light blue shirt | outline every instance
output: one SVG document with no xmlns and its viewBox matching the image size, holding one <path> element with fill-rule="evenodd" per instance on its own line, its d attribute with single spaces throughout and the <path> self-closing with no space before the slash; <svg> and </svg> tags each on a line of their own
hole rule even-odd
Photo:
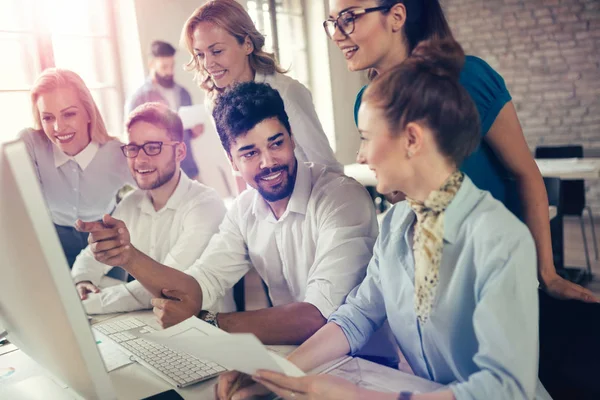
<svg viewBox="0 0 600 400">
<path fill-rule="evenodd" d="M 345 303 L 328 319 L 341 326 L 353 353 L 357 352 L 387 317 L 396 341 L 416 375 L 449 386 L 457 399 L 551 399 L 538 379 L 538 302 L 536 268 L 536 254 L 533 240 L 526 226 L 487 192 L 479 190 L 466 176 L 462 186 L 445 212 L 444 244 L 440 268 L 439 281 L 432 311 L 426 325 L 419 324 L 414 309 L 414 263 L 412 245 L 412 232 L 416 216 L 405 201 L 391 209 L 383 221 L 365 279 L 348 297 Z"/>
<path fill-rule="evenodd" d="M 73 226 L 76 220 L 92 221 L 101 219 L 104 214 L 109 214 L 114 210 L 116 203 L 116 193 L 126 184 L 134 184 L 124 156 L 120 148 L 122 144 L 117 140 L 112 140 L 100 146 L 95 143 L 91 143 L 81 153 L 74 157 L 70 157 L 60 151 L 46 136 L 43 132 L 28 129 L 21 132 L 20 137 L 25 143 L 35 168 L 52 219 L 55 224 L 65 226 Z"/>
</svg>

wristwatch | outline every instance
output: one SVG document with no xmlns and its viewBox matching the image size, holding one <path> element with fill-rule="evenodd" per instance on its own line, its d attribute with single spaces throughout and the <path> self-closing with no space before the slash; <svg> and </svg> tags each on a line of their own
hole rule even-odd
<svg viewBox="0 0 600 400">
<path fill-rule="evenodd" d="M 214 313 L 210 311 L 204 310 L 203 310 L 198 314 L 198 318 L 218 328 L 219 328 L 217 320 L 217 317 L 218 313 Z"/>
<path fill-rule="evenodd" d="M 401 391 L 403 392 L 400 392 L 398 397 L 397 400 L 408 400 L 412 399 L 412 392 L 405 391 Z"/>
</svg>

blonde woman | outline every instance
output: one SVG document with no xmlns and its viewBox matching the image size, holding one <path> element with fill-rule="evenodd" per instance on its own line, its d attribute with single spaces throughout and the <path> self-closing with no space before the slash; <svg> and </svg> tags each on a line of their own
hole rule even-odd
<svg viewBox="0 0 600 400">
<path fill-rule="evenodd" d="M 195 10 L 185 23 L 182 32 L 182 40 L 192 57 L 187 67 L 194 71 L 199 85 L 206 93 L 211 105 L 216 97 L 233 83 L 252 81 L 268 84 L 279 92 L 284 102 L 296 144 L 296 156 L 300 162 L 313 162 L 326 165 L 337 171 L 342 171 L 342 166 L 336 159 L 316 113 L 309 90 L 297 81 L 285 75 L 283 70 L 277 63 L 273 55 L 264 51 L 265 38 L 257 29 L 245 9 L 234 0 L 212 0 Z"/>
<path fill-rule="evenodd" d="M 79 253 L 87 244 L 87 234 L 78 232 L 73 227 L 77 218 L 86 221 L 100 220 L 104 214 L 111 213 L 115 206 L 116 192 L 127 183 L 133 183 L 125 158 L 121 152 L 119 141 L 109 136 L 99 111 L 88 88 L 80 77 L 72 71 L 52 68 L 46 70 L 38 77 L 31 90 L 31 98 L 34 123 L 34 127 L 21 132 L 20 137 L 25 143 L 35 167 L 42 190 L 70 267 Z"/>
</svg>

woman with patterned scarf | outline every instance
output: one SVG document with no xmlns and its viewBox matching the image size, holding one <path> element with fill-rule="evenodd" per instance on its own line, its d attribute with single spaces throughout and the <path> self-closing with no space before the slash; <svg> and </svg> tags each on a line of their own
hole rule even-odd
<svg viewBox="0 0 600 400">
<path fill-rule="evenodd" d="M 398 344 L 415 374 L 447 386 L 436 393 L 380 393 L 361 388 L 340 378 L 326 375 L 293 378 L 262 370 L 256 380 L 285 399 L 550 399 L 538 378 L 538 305 L 535 244 L 527 227 L 488 192 L 480 190 L 457 167 L 476 147 L 480 140 L 478 114 L 470 96 L 457 80 L 465 57 L 460 45 L 450 39 L 437 42 L 423 42 L 405 62 L 375 79 L 365 91 L 358 119 L 362 142 L 357 161 L 367 164 L 376 173 L 379 193 L 402 191 L 408 200 L 396 204 L 385 217 L 365 279 L 317 333 L 290 355 L 289 359 L 306 372 L 347 353 L 355 354 L 387 318 Z M 243 398 L 264 388 L 256 385 L 238 391 L 236 398 Z M 226 385 L 219 382 L 219 394 L 224 397 Z"/>
</svg>

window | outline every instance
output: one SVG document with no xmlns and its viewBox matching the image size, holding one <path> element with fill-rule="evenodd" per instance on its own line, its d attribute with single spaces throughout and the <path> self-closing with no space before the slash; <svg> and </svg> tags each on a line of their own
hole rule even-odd
<svg viewBox="0 0 600 400">
<path fill-rule="evenodd" d="M 81 76 L 91 90 L 110 133 L 117 136 L 121 134 L 122 116 L 122 103 L 116 44 L 112 14 L 112 1 L 49 0 L 3 0 L 0 4 L 0 53 L 5 61 L 0 64 L 0 108 L 8 118 L 0 134 L 0 142 L 14 139 L 20 130 L 33 124 L 29 97 L 29 91 L 36 78 L 45 68 L 56 67 L 73 70 Z"/>
<path fill-rule="evenodd" d="M 260 32 L 266 36 L 266 50 L 275 53 L 282 67 L 289 70 L 289 74 L 310 89 L 310 81 L 308 67 L 308 56 L 305 21 L 303 11 L 303 0 L 247 0 L 246 4 L 249 14 Z"/>
</svg>

